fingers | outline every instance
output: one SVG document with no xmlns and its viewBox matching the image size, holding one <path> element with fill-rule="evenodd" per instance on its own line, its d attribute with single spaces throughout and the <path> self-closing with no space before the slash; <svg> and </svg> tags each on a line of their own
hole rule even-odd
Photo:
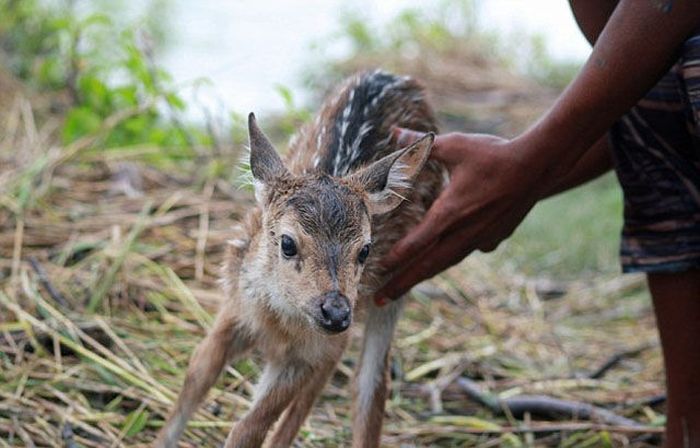
<svg viewBox="0 0 700 448">
<path fill-rule="evenodd" d="M 382 306 L 398 298 L 416 284 L 427 278 L 423 274 L 415 275 L 416 267 L 426 261 L 425 265 L 429 265 L 433 258 L 436 244 L 429 246 L 410 262 L 405 264 L 399 269 L 395 271 L 395 275 L 376 293 L 374 298 L 375 302 L 378 306 Z"/>
<path fill-rule="evenodd" d="M 392 135 L 397 144 L 401 147 L 405 147 L 410 145 L 426 135 L 426 133 L 421 132 L 395 126 L 392 129 Z"/>
<path fill-rule="evenodd" d="M 508 237 L 523 218 L 532 205 L 524 205 L 511 216 L 505 216 L 501 214 L 487 219 L 483 212 L 474 214 L 470 217 L 474 224 L 457 228 L 447 232 L 444 237 L 426 247 L 421 251 L 407 257 L 391 279 L 375 296 L 375 302 L 380 306 L 399 297 L 409 291 L 413 286 L 426 279 L 430 278 L 460 261 L 473 251 L 478 249 L 485 252 L 495 250 L 501 241 Z"/>
<path fill-rule="evenodd" d="M 427 212 L 422 221 L 393 246 L 387 255 L 381 262 L 382 266 L 389 271 L 395 271 L 401 264 L 405 264 L 405 260 L 410 260 L 439 239 L 441 234 L 454 222 L 457 217 L 446 204 L 450 193 L 449 188 L 442 192 Z"/>
<path fill-rule="evenodd" d="M 454 145 L 461 134 L 453 133 L 448 134 L 440 134 L 436 136 L 431 151 L 430 158 L 436 160 L 443 162 L 448 162 L 444 153 L 446 149 Z M 394 126 L 392 129 L 392 135 L 395 142 L 401 147 L 409 146 L 426 135 L 426 133 L 409 129 Z"/>
<path fill-rule="evenodd" d="M 407 266 L 391 279 L 375 296 L 375 303 L 380 306 L 403 295 L 417 284 L 436 275 L 451 266 L 458 263 L 473 250 L 469 247 L 462 247 L 464 236 L 459 232 L 453 232 L 449 237 L 427 248 Z"/>
</svg>

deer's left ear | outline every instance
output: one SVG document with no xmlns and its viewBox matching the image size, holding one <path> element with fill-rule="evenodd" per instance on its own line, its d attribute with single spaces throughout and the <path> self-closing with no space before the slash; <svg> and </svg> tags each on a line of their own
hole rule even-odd
<svg viewBox="0 0 700 448">
<path fill-rule="evenodd" d="M 427 161 L 434 139 L 434 133 L 429 133 L 411 145 L 387 156 L 351 175 L 350 178 L 361 185 L 369 195 L 369 211 L 371 215 L 384 214 L 394 209 L 404 200 L 407 193 L 413 186 L 416 178 Z"/>
<path fill-rule="evenodd" d="M 258 126 L 254 114 L 250 113 L 248 119 L 250 154 L 250 166 L 254 181 L 256 197 L 258 201 L 263 202 L 266 195 L 265 191 L 273 181 L 287 174 L 288 172 L 273 145 Z"/>
</svg>

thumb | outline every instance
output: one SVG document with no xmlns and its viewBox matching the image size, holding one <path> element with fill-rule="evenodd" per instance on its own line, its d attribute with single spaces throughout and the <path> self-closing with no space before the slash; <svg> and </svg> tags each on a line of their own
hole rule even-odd
<svg viewBox="0 0 700 448">
<path fill-rule="evenodd" d="M 420 139 L 426 135 L 426 133 L 396 126 L 391 129 L 393 140 L 401 147 L 405 147 L 410 145 Z"/>
<path fill-rule="evenodd" d="M 430 158 L 448 164 L 452 162 L 450 150 L 455 146 L 464 145 L 468 139 L 468 134 L 451 133 L 447 134 L 438 134 L 435 139 L 431 149 Z M 392 137 L 399 147 L 407 147 L 425 136 L 427 133 L 410 129 L 395 126 L 391 128 Z"/>
</svg>

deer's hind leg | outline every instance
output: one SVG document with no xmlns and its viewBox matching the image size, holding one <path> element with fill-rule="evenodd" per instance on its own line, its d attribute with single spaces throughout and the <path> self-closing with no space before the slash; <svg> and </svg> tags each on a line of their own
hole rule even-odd
<svg viewBox="0 0 700 448">
<path fill-rule="evenodd" d="M 188 420 L 201 403 L 209 390 L 216 381 L 221 372 L 232 359 L 245 353 L 253 343 L 251 335 L 241 326 L 230 310 L 222 309 L 209 332 L 195 350 L 190 360 L 183 386 L 173 410 L 154 444 L 155 448 L 173 448 L 177 446 L 177 442 L 185 428 Z"/>
<path fill-rule="evenodd" d="M 338 348 L 337 353 L 329 357 L 322 363 L 314 367 L 314 371 L 305 382 L 298 394 L 287 408 L 277 424 L 273 434 L 266 442 L 266 446 L 270 448 L 278 448 L 291 446 L 318 396 L 334 371 L 337 364 L 341 357 L 347 343 L 347 338 Z"/>
<path fill-rule="evenodd" d="M 359 366 L 355 371 L 353 411 L 353 440 L 352 447 L 357 448 L 371 448 L 379 446 L 386 399 L 388 394 L 389 364 L 389 353 L 397 320 L 400 316 L 403 305 L 403 300 L 397 300 L 383 307 L 377 307 L 372 300 L 368 310 L 364 334 L 363 348 Z"/>
</svg>

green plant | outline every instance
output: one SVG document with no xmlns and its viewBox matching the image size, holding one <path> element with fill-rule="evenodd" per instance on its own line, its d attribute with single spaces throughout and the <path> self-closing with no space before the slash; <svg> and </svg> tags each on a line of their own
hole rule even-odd
<svg viewBox="0 0 700 448">
<path fill-rule="evenodd" d="M 64 60 L 57 57 L 57 55 L 68 50 L 68 43 L 65 38 L 65 34 L 60 31 L 67 29 L 67 19 L 71 14 L 71 10 L 55 8 L 48 8 L 37 0 L 0 0 L 0 9 L 3 13 L 0 17 L 0 47 L 6 67 L 19 78 L 33 84 L 37 87 L 56 87 L 63 81 L 68 70 Z"/>
<path fill-rule="evenodd" d="M 103 62 L 99 56 L 88 53 L 77 55 L 83 68 L 78 72 L 76 85 L 77 101 L 67 114 L 63 132 L 63 141 L 67 143 L 95 131 L 103 120 L 120 110 L 148 106 L 144 112 L 136 115 L 114 129 L 104 143 L 105 146 L 122 146 L 147 143 L 169 147 L 183 147 L 191 143 L 188 131 L 173 123 L 166 120 L 164 110 L 174 113 L 185 111 L 185 104 L 172 87 L 172 79 L 168 74 L 150 61 L 147 52 L 138 47 L 136 35 L 132 30 L 120 32 L 117 38 L 117 53 L 112 61 Z M 119 81 L 110 81 L 115 78 Z"/>
<path fill-rule="evenodd" d="M 368 52 L 397 51 L 409 50 L 416 45 L 426 45 L 443 49 L 455 43 L 455 39 L 464 39 L 474 37 L 478 30 L 474 4 L 473 0 L 442 0 L 432 7 L 408 8 L 403 10 L 381 27 L 377 27 L 366 15 L 356 10 L 347 10 L 340 16 L 340 29 L 335 38 L 349 42 L 351 54 L 359 54 Z"/>
<path fill-rule="evenodd" d="M 292 91 L 286 86 L 280 84 L 276 84 L 275 89 L 282 99 L 284 104 L 284 112 L 280 119 L 278 124 L 280 129 L 286 137 L 288 137 L 295 133 L 302 124 L 311 118 L 311 111 L 307 108 L 301 107 L 296 104 Z"/>
<path fill-rule="evenodd" d="M 575 60 L 560 60 L 551 56 L 542 35 L 504 35 L 479 22 L 477 3 L 472 0 L 444 0 L 428 5 L 404 9 L 385 23 L 376 23 L 367 14 L 355 9 L 348 9 L 341 14 L 339 21 L 339 31 L 323 44 L 317 43 L 314 47 L 325 60 L 307 73 L 308 85 L 316 85 L 326 77 L 338 78 L 334 71 L 344 62 L 365 58 L 371 55 L 391 61 L 398 56 L 412 58 L 437 52 L 449 59 L 466 49 L 474 57 L 494 62 L 512 71 L 521 73 L 543 85 L 559 89 L 565 87 L 580 69 L 580 62 Z M 348 46 L 350 52 L 339 59 L 322 54 L 328 42 L 340 42 Z"/>
<path fill-rule="evenodd" d="M 133 26 L 123 26 L 111 17 L 100 13 L 81 15 L 76 12 L 75 2 L 69 1 L 55 3 L 36 0 L 0 0 L 0 7 L 5 13 L 0 19 L 0 41 L 3 57 L 9 61 L 8 66 L 15 75 L 36 90 L 60 93 L 65 92 L 68 98 L 61 135 L 64 144 L 69 144 L 84 136 L 96 133 L 108 117 L 131 110 L 138 111 L 115 126 L 96 146 L 104 148 L 150 145 L 162 147 L 164 151 L 150 157 L 151 161 L 190 159 L 194 156 L 192 146 L 210 143 L 208 135 L 195 127 L 184 125 L 178 117 L 186 110 L 186 104 L 179 95 L 170 75 L 158 66 L 154 57 L 154 40 L 146 29 Z"/>
</svg>

